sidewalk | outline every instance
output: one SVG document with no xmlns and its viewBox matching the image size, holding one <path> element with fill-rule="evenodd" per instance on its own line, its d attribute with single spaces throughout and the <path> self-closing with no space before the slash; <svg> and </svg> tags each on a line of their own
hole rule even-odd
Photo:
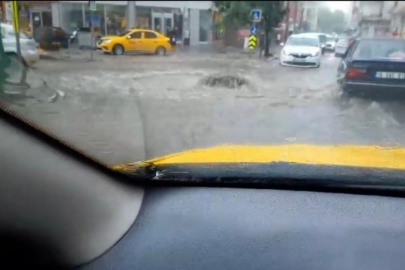
<svg viewBox="0 0 405 270">
<path fill-rule="evenodd" d="M 45 51 L 41 49 L 39 49 L 40 53 L 40 57 L 41 59 L 50 60 L 60 60 L 67 61 L 65 60 L 82 61 L 90 61 L 91 57 L 91 51 L 89 50 L 81 50 L 77 48 L 71 48 L 67 49 L 61 49 L 58 51 Z M 98 62 L 100 54 L 98 50 L 93 50 L 93 60 Z"/>
</svg>

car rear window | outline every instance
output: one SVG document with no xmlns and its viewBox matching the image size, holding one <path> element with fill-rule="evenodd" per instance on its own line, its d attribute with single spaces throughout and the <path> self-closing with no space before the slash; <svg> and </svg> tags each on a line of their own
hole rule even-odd
<svg viewBox="0 0 405 270">
<path fill-rule="evenodd" d="M 353 59 L 380 59 L 405 60 L 405 40 L 363 40 L 359 42 L 359 43 L 356 49 L 353 54 Z"/>
<path fill-rule="evenodd" d="M 319 39 L 321 43 L 326 43 L 327 38 L 325 38 L 327 37 L 323 35 L 319 35 Z"/>
</svg>

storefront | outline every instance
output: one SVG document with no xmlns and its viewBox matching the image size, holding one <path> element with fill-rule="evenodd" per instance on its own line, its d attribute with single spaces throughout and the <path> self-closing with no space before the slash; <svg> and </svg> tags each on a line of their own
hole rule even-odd
<svg viewBox="0 0 405 270">
<path fill-rule="evenodd" d="M 152 29 L 161 33 L 167 36 L 168 31 L 175 28 L 178 42 L 182 42 L 183 38 L 188 38 L 191 45 L 211 42 L 214 30 L 212 5 L 212 1 L 203 1 L 199 2 L 191 1 L 135 1 L 135 20 L 128 23 L 128 1 L 96 1 L 96 6 L 97 10 L 93 12 L 99 16 L 100 25 L 99 30 L 101 35 L 116 35 L 124 31 L 132 25 L 137 28 L 148 29 Z M 90 26 L 90 14 L 88 1 L 59 1 L 57 9 L 59 13 L 54 15 L 54 19 L 59 21 L 59 26 L 69 32 L 71 32 L 79 28 Z"/>
</svg>

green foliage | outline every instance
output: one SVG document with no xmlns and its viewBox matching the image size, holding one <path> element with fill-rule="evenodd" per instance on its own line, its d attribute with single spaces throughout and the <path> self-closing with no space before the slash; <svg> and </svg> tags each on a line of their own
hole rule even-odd
<svg viewBox="0 0 405 270">
<path fill-rule="evenodd" d="M 277 27 L 282 20 L 286 12 L 283 8 L 283 1 L 214 1 L 216 6 L 222 14 L 225 22 L 231 25 L 236 26 L 246 26 L 251 24 L 250 15 L 252 9 L 262 9 L 262 20 L 259 26 L 262 26 L 265 32 L 272 32 L 273 27 Z"/>
<path fill-rule="evenodd" d="M 347 25 L 344 12 L 340 10 L 336 10 L 333 12 L 328 8 L 327 7 L 323 7 L 318 10 L 318 27 L 321 32 L 330 33 L 334 32 L 339 33 L 341 33 L 346 29 Z"/>
</svg>

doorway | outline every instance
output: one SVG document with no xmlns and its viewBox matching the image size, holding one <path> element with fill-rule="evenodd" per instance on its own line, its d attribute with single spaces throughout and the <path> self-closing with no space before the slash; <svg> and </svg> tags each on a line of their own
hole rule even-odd
<svg viewBox="0 0 405 270">
<path fill-rule="evenodd" d="M 168 30 L 171 30 L 173 26 L 173 13 L 161 13 L 153 12 L 152 15 L 152 29 L 166 36 L 168 35 Z"/>
</svg>

